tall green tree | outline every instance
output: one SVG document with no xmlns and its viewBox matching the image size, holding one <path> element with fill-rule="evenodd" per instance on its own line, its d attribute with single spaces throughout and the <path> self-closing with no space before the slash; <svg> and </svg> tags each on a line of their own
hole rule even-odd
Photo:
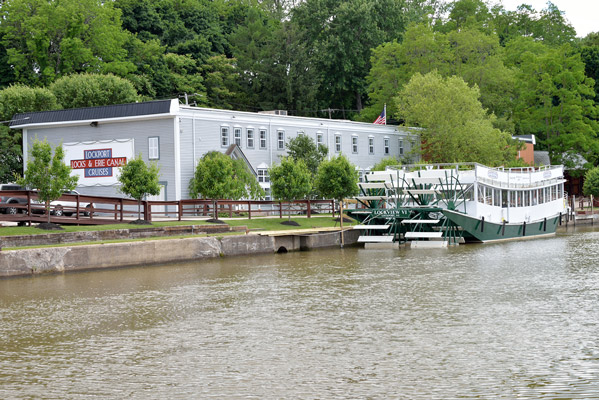
<svg viewBox="0 0 599 400">
<path fill-rule="evenodd" d="M 511 61 L 518 67 L 516 89 L 516 96 L 514 100 L 514 120 L 518 134 L 534 134 L 539 138 L 540 149 L 548 150 L 553 163 L 564 163 L 569 164 L 572 159 L 568 154 L 579 154 L 593 164 L 599 159 L 599 143 L 596 139 L 599 128 L 597 122 L 598 110 L 594 100 L 594 80 L 585 75 L 585 66 L 581 59 L 580 54 L 573 51 L 569 44 L 554 48 L 522 38 L 511 42 L 507 48 Z"/>
<path fill-rule="evenodd" d="M 96 0 L 70 0 L 58 1 L 36 0 L 12 0 L 3 3 L 1 8 L 2 22 L 0 30 L 8 58 L 8 62 L 12 65 L 16 78 L 19 82 L 31 85 L 46 85 L 52 83 L 56 78 L 78 72 L 111 72 L 121 74 L 131 69 L 132 65 L 126 58 L 127 54 L 123 47 L 127 39 L 127 33 L 121 29 L 120 12 L 113 7 L 112 3 Z"/>
<path fill-rule="evenodd" d="M 71 175 L 71 168 L 64 163 L 64 151 L 62 144 L 57 146 L 53 149 L 51 145 L 45 140 L 43 141 L 35 140 L 32 145 L 31 152 L 31 158 L 28 160 L 26 169 L 23 177 L 17 180 L 18 184 L 37 190 L 39 199 L 45 203 L 46 214 L 48 219 L 48 223 L 50 223 L 50 203 L 60 197 L 66 191 L 72 190 L 77 186 L 78 176 Z"/>
<path fill-rule="evenodd" d="M 295 200 L 307 198 L 312 190 L 312 180 L 310 172 L 303 160 L 295 160 L 290 157 L 282 157 L 280 164 L 274 166 L 269 169 L 272 196 L 278 200 L 284 200 L 289 202 Z M 291 219 L 291 209 L 288 210 L 289 222 Z"/>
<path fill-rule="evenodd" d="M 264 192 L 259 185 L 257 179 L 246 167 L 240 159 L 234 160 L 222 153 L 216 151 L 212 151 L 205 154 L 198 162 L 194 176 L 190 181 L 189 186 L 189 193 L 191 198 L 196 198 L 200 195 L 204 198 L 213 199 L 214 209 L 214 220 L 218 220 L 218 213 L 216 209 L 216 201 L 219 199 L 231 199 L 235 200 L 243 198 L 251 198 L 255 199 L 264 196 Z"/>
<path fill-rule="evenodd" d="M 492 123 L 493 115 L 489 116 L 479 101 L 479 91 L 477 87 L 470 88 L 459 76 L 443 78 L 439 73 L 433 72 L 425 75 L 415 74 L 396 99 L 400 116 L 408 126 L 415 126 L 423 128 L 420 134 L 422 146 L 421 152 L 427 161 L 438 163 L 475 162 L 495 166 L 510 162 L 516 158 L 516 149 L 510 135 L 494 128 Z"/>
<path fill-rule="evenodd" d="M 159 195 L 161 188 L 159 181 L 160 174 L 158 165 L 154 162 L 147 165 L 140 154 L 134 158 L 127 161 L 127 164 L 121 168 L 120 174 L 117 178 L 120 184 L 119 191 L 124 194 L 138 201 L 138 221 L 141 221 L 141 203 L 144 197 L 148 195 Z"/>
<path fill-rule="evenodd" d="M 291 20 L 306 32 L 304 38 L 313 54 L 314 66 L 321 76 L 321 96 L 327 107 L 358 110 L 363 108 L 367 86 L 365 77 L 370 69 L 371 49 L 385 42 L 400 38 L 406 24 L 402 8 L 406 2 L 394 0 L 373 1 L 369 0 L 352 0 L 348 1 L 330 0 L 308 0 L 298 5 L 293 11 Z"/>
<path fill-rule="evenodd" d="M 311 181 L 314 181 L 319 165 L 326 157 L 328 153 L 328 148 L 323 145 L 317 146 L 313 139 L 306 135 L 299 135 L 289 140 L 286 144 L 288 156 L 295 162 L 303 161 L 311 176 Z"/>
<path fill-rule="evenodd" d="M 53 110 L 59 108 L 55 95 L 47 89 L 37 88 L 32 88 L 22 85 L 13 85 L 0 91 L 0 119 L 5 122 L 0 125 L 0 182 L 8 182 L 12 180 L 15 174 L 22 173 L 23 169 L 22 150 L 22 136 L 20 130 L 10 129 L 9 125 L 15 115 L 28 112 Z M 25 121 L 13 121 L 14 125 Z"/>
<path fill-rule="evenodd" d="M 91 107 L 135 102 L 139 98 L 133 84 L 127 80 L 110 74 L 105 75 L 84 73 L 86 74 L 78 74 L 62 77 L 48 87 L 53 92 L 61 106 L 66 109 L 72 108 Z"/>
</svg>

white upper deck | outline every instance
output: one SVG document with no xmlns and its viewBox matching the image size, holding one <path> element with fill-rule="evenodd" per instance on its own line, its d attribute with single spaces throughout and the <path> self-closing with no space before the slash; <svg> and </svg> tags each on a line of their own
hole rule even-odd
<svg viewBox="0 0 599 400">
<path fill-rule="evenodd" d="M 471 184 L 477 182 L 491 186 L 501 188 L 523 189 L 528 188 L 541 187 L 554 184 L 559 182 L 563 182 L 564 170 L 562 165 L 552 166 L 513 168 L 493 168 L 475 163 L 464 163 L 462 164 L 450 164 L 408 165 L 389 168 L 385 171 L 374 172 L 366 175 L 367 182 L 381 181 L 396 187 L 403 187 L 407 186 L 441 184 L 456 180 L 463 184 Z"/>
</svg>

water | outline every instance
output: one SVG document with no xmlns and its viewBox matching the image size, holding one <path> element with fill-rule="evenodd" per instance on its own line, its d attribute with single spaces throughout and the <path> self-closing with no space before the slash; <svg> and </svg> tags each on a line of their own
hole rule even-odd
<svg viewBox="0 0 599 400">
<path fill-rule="evenodd" d="M 125 398 L 142 399 L 265 398 L 534 399 L 599 398 L 599 232 L 588 228 L 547 239 L 431 250 L 392 250 L 336 249 L 245 258 L 232 258 L 177 265 L 77 273 L 0 281 L 0 399 L 56 399 Z"/>
</svg>

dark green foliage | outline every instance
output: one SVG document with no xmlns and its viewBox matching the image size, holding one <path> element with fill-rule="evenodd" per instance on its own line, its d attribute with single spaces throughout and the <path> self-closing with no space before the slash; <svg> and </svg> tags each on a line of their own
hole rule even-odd
<svg viewBox="0 0 599 400">
<path fill-rule="evenodd" d="M 595 198 L 599 198 L 599 167 L 594 168 L 586 172 L 583 188 L 583 193 L 586 197 L 591 195 L 595 197 Z"/>
<path fill-rule="evenodd" d="M 78 74 L 60 78 L 49 87 L 56 97 L 61 106 L 66 109 L 73 108 L 90 107 L 117 104 L 130 103 L 138 100 L 138 95 L 132 83 L 125 79 L 117 77 L 111 74 L 106 75 L 94 74 Z"/>
<path fill-rule="evenodd" d="M 59 108 L 56 98 L 52 92 L 46 89 L 38 88 L 32 88 L 21 85 L 14 85 L 0 91 L 0 120 L 5 121 L 0 127 L 0 183 L 13 181 L 15 174 L 19 174 L 23 172 L 22 155 L 22 138 L 20 130 L 9 129 L 8 124 L 16 114 L 34 111 L 40 111 L 53 110 Z M 17 123 L 24 121 L 13 121 Z"/>
</svg>

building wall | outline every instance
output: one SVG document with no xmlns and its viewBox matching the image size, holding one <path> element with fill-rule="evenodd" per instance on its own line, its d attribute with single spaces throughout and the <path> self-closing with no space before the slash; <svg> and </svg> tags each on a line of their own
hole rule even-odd
<svg viewBox="0 0 599 400">
<path fill-rule="evenodd" d="M 36 137 L 41 140 L 45 138 L 54 146 L 65 143 L 98 141 L 120 139 L 134 139 L 134 154 L 137 155 L 141 153 L 144 160 L 148 163 L 149 159 L 148 137 L 159 137 L 160 149 L 160 159 L 156 160 L 160 168 L 161 177 L 159 181 L 167 183 L 165 188 L 166 200 L 175 200 L 175 172 L 174 137 L 173 133 L 174 127 L 174 118 L 167 119 L 153 119 L 149 120 L 141 119 L 125 122 L 104 122 L 100 121 L 96 127 L 87 124 L 73 125 L 63 125 L 54 127 L 32 128 L 26 129 L 23 133 L 26 144 L 29 150 Z M 118 191 L 118 185 L 109 186 L 93 186 L 77 187 L 78 191 L 83 194 L 103 196 L 122 196 Z"/>
<path fill-rule="evenodd" d="M 281 157 L 287 154 L 285 147 L 279 148 L 279 132 L 283 133 L 285 143 L 300 134 L 305 134 L 317 142 L 317 135 L 322 135 L 323 144 L 329 148 L 329 158 L 342 153 L 361 170 L 367 170 L 384 158 L 392 156 L 402 158 L 407 156 L 411 149 L 411 139 L 407 131 L 401 130 L 397 127 L 328 119 L 284 116 L 233 111 L 196 108 L 181 106 L 179 112 L 181 139 L 181 160 L 182 198 L 188 198 L 187 186 L 195 168 L 194 160 L 198 160 L 209 151 L 225 151 L 235 140 L 235 131 L 239 128 L 241 135 L 239 146 L 255 171 L 263 167 L 269 167 L 278 163 Z M 265 131 L 267 138 L 266 148 L 260 147 L 260 131 Z M 228 142 L 223 145 L 221 135 L 222 129 L 228 130 Z M 248 146 L 248 130 L 253 130 L 253 146 Z M 341 151 L 337 152 L 335 139 L 336 135 L 341 138 Z M 373 153 L 369 151 L 369 138 L 373 139 Z M 385 139 L 388 139 L 389 146 L 388 153 L 385 153 Z M 352 137 L 357 139 L 357 149 L 353 148 Z M 400 140 L 403 150 L 400 155 Z"/>
<path fill-rule="evenodd" d="M 241 137 L 239 145 L 255 172 L 279 163 L 280 157 L 287 154 L 285 144 L 299 134 L 305 134 L 316 142 L 318 135 L 322 135 L 322 143 L 328 147 L 330 158 L 342 153 L 361 170 L 367 170 L 384 158 L 389 156 L 402 157 L 400 150 L 400 139 L 403 144 L 403 156 L 407 156 L 410 151 L 410 139 L 408 132 L 396 127 L 348 121 L 286 116 L 180 106 L 174 101 L 169 116 L 126 117 L 108 120 L 98 119 L 95 127 L 88 121 L 76 122 L 70 121 L 49 123 L 39 127 L 25 127 L 24 132 L 25 145 L 30 146 L 34 137 L 45 138 L 52 144 L 122 139 L 134 139 L 134 155 L 141 153 L 144 160 L 149 161 L 148 137 L 158 137 L 160 157 L 157 161 L 161 172 L 161 181 L 165 183 L 166 200 L 189 199 L 188 186 L 198 160 L 209 151 L 226 151 L 230 144 L 235 143 L 235 131 L 239 130 Z M 117 185 L 77 188 L 82 194 L 120 196 Z M 266 133 L 266 148 L 260 147 L 260 130 Z M 248 145 L 248 130 L 253 130 L 254 136 L 253 146 Z M 221 133 L 223 129 L 228 129 L 228 142 L 223 144 Z M 280 149 L 278 137 L 280 131 L 284 136 L 284 143 Z M 341 141 L 341 149 L 337 152 L 335 139 L 338 135 Z M 386 138 L 390 148 L 386 155 L 384 146 Z M 358 147 L 353 147 L 352 140 L 355 136 Z M 373 142 L 372 153 L 369 147 L 370 138 Z M 264 187 L 268 188 L 269 184 L 265 182 Z"/>
</svg>

